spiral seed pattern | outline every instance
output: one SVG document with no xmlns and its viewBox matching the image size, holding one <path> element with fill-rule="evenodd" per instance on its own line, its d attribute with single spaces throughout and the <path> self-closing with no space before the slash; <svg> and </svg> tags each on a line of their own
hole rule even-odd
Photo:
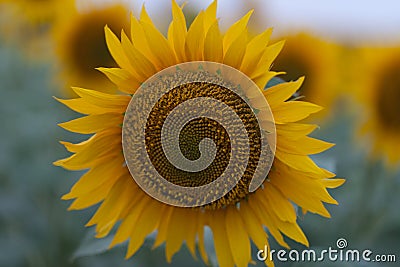
<svg viewBox="0 0 400 267">
<path fill-rule="evenodd" d="M 239 202 L 264 181 L 272 164 L 274 148 L 264 129 L 260 125 L 257 115 L 258 110 L 251 106 L 251 98 L 246 95 L 252 85 L 252 90 L 260 90 L 252 83 L 248 83 L 243 74 L 235 76 L 231 68 L 221 64 L 205 62 L 192 62 L 178 65 L 162 71 L 145 82 L 133 96 L 126 113 L 123 128 L 123 145 L 126 162 L 132 176 L 142 189 L 153 197 L 170 205 L 189 207 L 201 206 L 205 208 L 214 209 Z M 254 179 L 256 185 L 250 186 Z"/>
</svg>

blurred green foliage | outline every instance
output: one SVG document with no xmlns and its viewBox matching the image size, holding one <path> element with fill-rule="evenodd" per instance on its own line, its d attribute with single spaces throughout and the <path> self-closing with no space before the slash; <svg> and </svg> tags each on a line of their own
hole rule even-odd
<svg viewBox="0 0 400 267">
<path fill-rule="evenodd" d="M 153 250 L 151 237 L 139 253 L 129 260 L 124 260 L 126 244 L 106 252 L 109 239 L 99 240 L 93 238 L 93 229 L 85 229 L 84 225 L 93 213 L 95 208 L 77 212 L 67 212 L 68 202 L 61 201 L 60 197 L 67 192 L 81 174 L 80 172 L 68 172 L 51 165 L 54 160 L 65 157 L 67 152 L 56 142 L 60 140 L 79 141 L 84 137 L 69 133 L 57 127 L 57 123 L 79 116 L 52 99 L 52 95 L 58 95 L 58 87 L 53 78 L 57 67 L 53 62 L 33 61 L 27 58 L 17 49 L 6 45 L 0 40 L 0 178 L 0 266 L 27 266 L 34 267 L 57 266 L 167 266 L 163 247 Z M 333 217 L 329 219 L 310 214 L 300 215 L 299 221 L 313 248 L 320 250 L 330 246 L 334 247 L 338 238 L 346 238 L 349 244 L 349 248 L 370 249 L 376 253 L 393 253 L 400 261 L 400 176 L 398 171 L 386 170 L 381 162 L 372 161 L 366 155 L 366 150 L 357 143 L 354 137 L 354 124 L 356 117 L 345 108 L 346 102 L 342 101 L 334 109 L 332 119 L 324 124 L 314 135 L 322 139 L 336 143 L 336 147 L 314 158 L 321 165 L 336 172 L 339 177 L 344 177 L 348 180 L 345 185 L 331 192 L 341 205 L 327 207 Z M 194 261 L 185 247 L 173 259 L 171 266 L 205 266 L 200 260 Z M 276 266 L 313 266 L 311 263 L 282 263 L 277 262 Z M 329 266 L 344 266 L 343 262 L 329 263 Z M 356 266 L 382 266 L 374 263 L 364 264 Z M 304 249 L 300 246 L 289 241 L 293 248 Z M 274 249 L 280 249 L 276 243 L 270 242 Z M 215 263 L 215 256 L 211 255 L 211 263 Z M 211 244 L 207 249 L 212 251 Z M 211 241 L 211 233 L 207 238 Z M 347 266 L 355 266 L 354 262 Z M 321 266 L 317 262 L 314 266 Z"/>
</svg>

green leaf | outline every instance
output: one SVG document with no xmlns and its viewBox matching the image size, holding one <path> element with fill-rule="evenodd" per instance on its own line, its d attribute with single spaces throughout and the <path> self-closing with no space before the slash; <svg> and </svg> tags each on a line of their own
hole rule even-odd
<svg viewBox="0 0 400 267">
<path fill-rule="evenodd" d="M 285 83 L 285 80 L 282 79 L 278 77 L 274 77 L 270 80 L 269 80 L 264 89 L 267 89 L 278 84 Z"/>
<path fill-rule="evenodd" d="M 114 236 L 110 235 L 104 238 L 95 238 L 95 232 L 94 228 L 88 231 L 79 246 L 73 254 L 71 258 L 72 262 L 79 258 L 83 257 L 96 255 L 101 254 L 107 251 L 112 240 Z"/>
</svg>

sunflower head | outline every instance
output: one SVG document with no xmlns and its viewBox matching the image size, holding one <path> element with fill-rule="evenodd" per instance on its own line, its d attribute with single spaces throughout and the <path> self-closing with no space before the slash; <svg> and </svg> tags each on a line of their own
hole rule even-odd
<svg viewBox="0 0 400 267">
<path fill-rule="evenodd" d="M 338 89 L 338 75 L 340 75 L 337 61 L 339 50 L 337 46 L 312 35 L 304 33 L 293 35 L 289 35 L 285 36 L 285 46 L 275 61 L 272 68 L 275 70 L 284 70 L 286 74 L 280 76 L 285 80 L 294 80 L 303 75 L 307 76 L 304 82 L 298 93 L 306 100 L 322 106 L 328 111 L 332 104 L 339 94 Z M 327 114 L 324 112 L 317 116 Z"/>
<path fill-rule="evenodd" d="M 9 3 L 16 6 L 19 14 L 23 14 L 26 19 L 34 25 L 44 24 L 45 23 L 52 23 L 59 19 L 59 17 L 63 17 L 64 15 L 69 14 L 75 10 L 74 0 L 59 1 L 57 0 L 2 0 L 0 3 Z"/>
<path fill-rule="evenodd" d="M 70 157 L 56 161 L 55 165 L 72 170 L 89 169 L 62 199 L 75 199 L 69 209 L 82 209 L 103 202 L 87 225 L 96 225 L 97 237 L 105 237 L 121 221 L 110 246 L 129 240 L 126 258 L 135 254 L 149 234 L 156 230 L 155 248 L 165 242 L 166 258 L 169 263 L 184 241 L 192 254 L 196 258 L 196 246 L 204 261 L 208 262 L 204 241 L 204 227 L 210 227 L 213 233 L 215 251 L 220 266 L 247 266 L 251 261 L 251 241 L 261 250 L 267 245 L 269 236 L 263 227 L 283 246 L 288 247 L 283 235 L 308 246 L 307 239 L 297 223 L 297 215 L 293 203 L 301 207 L 304 213 L 311 212 L 330 217 L 323 203 L 338 204 L 326 190 L 343 184 L 343 179 L 333 179 L 334 174 L 316 165 L 308 156 L 329 149 L 333 145 L 307 136 L 316 126 L 298 122 L 321 109 L 318 105 L 300 101 L 290 101 L 291 96 L 302 86 L 303 78 L 278 84 L 265 90 L 266 84 L 279 73 L 271 71 L 271 64 L 282 48 L 282 42 L 269 44 L 270 29 L 253 37 L 249 36 L 247 24 L 252 11 L 233 24 L 225 33 L 221 33 L 216 15 L 217 3 L 213 2 L 206 10 L 200 11 L 188 29 L 181 6 L 172 0 L 172 18 L 166 38 L 155 26 L 143 7 L 140 18 L 131 17 L 130 39 L 123 31 L 119 39 L 109 28 L 105 27 L 107 45 L 118 68 L 99 68 L 119 89 L 121 93 L 109 94 L 81 88 L 73 88 L 79 98 L 59 101 L 76 111 L 88 115 L 59 125 L 70 131 L 94 135 L 80 144 L 61 142 L 72 153 Z M 273 265 L 272 259 L 267 259 L 266 264 Z"/>
<path fill-rule="evenodd" d="M 88 88 L 95 88 L 102 91 L 110 91 L 112 85 L 96 68 L 105 66 L 110 67 L 117 66 L 109 53 L 105 40 L 104 31 L 104 24 L 118 32 L 129 29 L 129 12 L 123 5 L 115 5 L 114 6 L 98 7 L 94 6 L 82 13 L 78 13 L 60 22 L 54 29 L 57 52 L 63 74 L 68 85 L 75 85 L 79 84 Z"/>
<path fill-rule="evenodd" d="M 267 103 L 262 101 L 255 103 L 256 99 L 264 99 L 262 93 L 254 83 L 238 70 L 216 62 L 193 61 L 166 68 L 149 79 L 138 89 L 127 108 L 123 125 L 122 139 L 125 158 L 132 177 L 146 192 L 162 202 L 177 206 L 188 207 L 202 207 L 208 209 L 218 209 L 224 206 L 237 204 L 263 182 L 272 164 L 276 143 L 276 132 L 272 114 Z"/>
<path fill-rule="evenodd" d="M 389 166 L 394 166 L 400 161 L 400 157 L 397 152 L 400 147 L 397 140 L 400 136 L 400 109 L 397 102 L 400 96 L 400 80 L 399 76 L 400 60 L 400 48 L 391 48 L 376 47 L 374 48 L 362 48 L 357 51 L 363 64 L 357 64 L 362 66 L 362 77 L 352 77 L 357 99 L 361 102 L 366 120 L 361 128 L 361 134 L 370 134 L 371 138 L 373 156 L 384 155 L 387 159 Z"/>
<path fill-rule="evenodd" d="M 38 1 L 18 0 L 14 1 L 6 0 L 0 0 L 0 33 L 4 42 L 8 42 L 13 46 L 17 46 L 19 51 L 21 51 L 30 59 L 37 61 L 47 60 L 52 59 L 52 44 L 51 31 L 53 26 L 61 20 L 63 20 L 76 12 L 73 0 L 59 1 L 53 1 L 49 0 Z"/>
<path fill-rule="evenodd" d="M 385 127 L 389 131 L 396 133 L 400 133 L 400 106 L 398 102 L 400 98 L 400 78 L 399 74 L 400 66 L 400 57 L 398 57 L 392 62 L 388 62 L 388 64 L 382 67 L 381 73 L 377 79 L 376 84 L 377 87 L 381 88 L 380 92 L 376 94 L 376 111 L 377 115 L 380 119 L 381 127 Z"/>
</svg>

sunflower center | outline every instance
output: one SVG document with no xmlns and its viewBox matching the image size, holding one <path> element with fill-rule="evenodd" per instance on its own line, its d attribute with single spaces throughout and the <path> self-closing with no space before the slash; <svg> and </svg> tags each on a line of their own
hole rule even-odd
<svg viewBox="0 0 400 267">
<path fill-rule="evenodd" d="M 106 9 L 102 10 L 96 10 L 89 13 L 80 15 L 79 21 L 71 32 L 69 50 L 68 54 L 72 64 L 82 76 L 91 79 L 104 79 L 103 75 L 98 71 L 95 68 L 106 66 L 109 67 L 116 67 L 115 63 L 108 50 L 104 35 L 104 25 L 107 25 L 114 31 L 118 29 L 125 28 L 126 23 L 127 23 L 123 13 L 117 9 Z M 81 26 L 85 24 L 85 28 Z"/>
<path fill-rule="evenodd" d="M 388 129 L 395 131 L 400 131 L 400 107 L 399 103 L 400 95 L 400 75 L 399 77 L 400 62 L 396 62 L 386 69 L 385 73 L 380 77 L 377 84 L 379 89 L 376 100 L 378 117 L 379 117 L 383 126 Z"/>
<path fill-rule="evenodd" d="M 128 106 L 124 120 L 122 138 L 124 153 L 128 168 L 138 185 L 147 193 L 158 200 L 171 205 L 186 207 L 202 207 L 208 209 L 215 209 L 235 204 L 259 187 L 266 178 L 273 161 L 275 128 L 269 129 L 268 138 L 265 130 L 260 125 L 260 121 L 271 123 L 272 115 L 263 95 L 256 85 L 244 74 L 226 65 L 210 62 L 191 62 L 177 65 L 163 70 L 146 81 L 136 92 Z M 252 99 L 257 102 L 259 109 L 254 109 L 251 104 Z"/>
<path fill-rule="evenodd" d="M 251 108 L 245 102 L 242 98 L 228 89 L 215 84 L 200 82 L 194 82 L 181 85 L 171 90 L 162 96 L 158 103 L 153 107 L 148 120 L 146 128 L 146 148 L 153 165 L 157 170 L 160 175 L 170 182 L 181 186 L 188 187 L 201 186 L 213 182 L 224 172 L 228 165 L 231 155 L 231 141 L 227 132 L 223 126 L 215 120 L 203 117 L 193 119 L 186 123 L 179 135 L 179 147 L 183 155 L 188 159 L 193 161 L 199 159 L 203 153 L 199 150 L 201 142 L 207 138 L 212 140 L 216 147 L 216 154 L 211 164 L 206 168 L 197 172 L 191 172 L 180 169 L 173 165 L 165 155 L 162 147 L 161 138 L 161 130 L 169 113 L 173 110 L 180 104 L 190 99 L 201 97 L 210 97 L 218 100 L 224 103 L 232 109 L 239 116 L 246 128 L 250 145 L 250 156 L 247 167 L 238 184 L 227 195 L 207 205 L 215 207 L 235 203 L 242 199 L 249 193 L 248 189 L 251 179 L 254 174 L 260 155 L 261 147 L 261 135 L 257 120 Z M 204 151 L 210 151 L 210 144 L 202 149 Z M 236 120 L 228 118 L 227 121 L 232 123 Z M 214 109 L 213 105 L 206 108 Z M 174 117 L 179 120 L 180 116 Z"/>
</svg>

